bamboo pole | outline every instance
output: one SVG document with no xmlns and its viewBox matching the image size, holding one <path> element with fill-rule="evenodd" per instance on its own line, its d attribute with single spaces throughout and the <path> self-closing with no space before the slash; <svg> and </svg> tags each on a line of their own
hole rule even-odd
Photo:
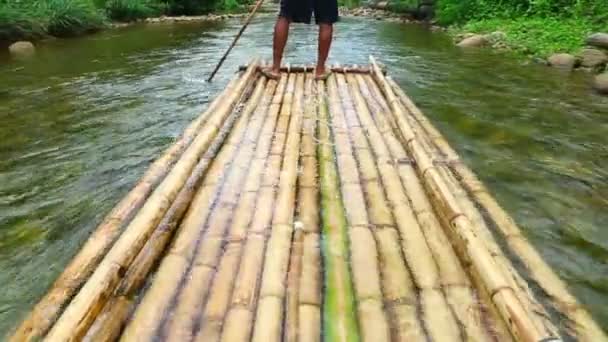
<svg viewBox="0 0 608 342">
<path fill-rule="evenodd" d="M 220 68 L 231 51 L 234 47 L 241 36 L 252 20 L 255 14 L 262 5 L 265 0 L 258 0 L 257 2 L 247 17 L 243 25 L 231 43 L 231 44 L 218 63 L 212 72 L 206 82 L 211 82 L 217 72 Z"/>
<path fill-rule="evenodd" d="M 322 223 L 322 230 L 325 235 L 322 249 L 324 262 L 325 284 L 325 293 L 323 301 L 324 338 L 329 341 L 359 341 L 359 331 L 355 314 L 355 306 L 351 276 L 349 268 L 347 226 L 345 212 L 339 191 L 339 183 L 338 174 L 334 160 L 334 152 L 331 144 L 331 133 L 328 126 L 321 124 L 319 130 L 318 165 L 319 164 Z M 329 122 L 329 117 L 324 82 L 318 82 L 318 115 L 320 122 Z M 336 76 L 330 76 L 331 81 Z"/>
<path fill-rule="evenodd" d="M 388 120 L 388 106 L 381 95 L 377 86 L 370 77 L 357 76 L 357 81 L 362 94 L 375 117 L 368 116 L 368 111 L 359 110 L 361 121 L 371 137 L 375 136 L 379 142 L 382 137 L 395 163 L 404 188 L 412 205 L 413 210 L 435 259 L 439 270 L 441 285 L 451 308 L 463 329 L 466 336 L 477 341 L 491 340 L 494 336 L 500 336 L 499 340 L 505 341 L 511 338 L 500 317 L 496 316 L 496 319 L 482 317 L 483 312 L 487 310 L 481 303 L 453 249 L 448 238 L 442 229 L 439 221 L 435 216 L 431 205 L 411 163 L 400 162 L 408 159 L 407 154 L 393 131 L 391 124 Z M 489 306 L 493 305 L 488 301 Z"/>
<path fill-rule="evenodd" d="M 121 328 L 134 306 L 134 298 L 143 285 L 151 269 L 162 255 L 180 221 L 199 187 L 202 180 L 213 160 L 221 148 L 238 118 L 243 119 L 247 117 L 237 111 L 233 111 L 212 145 L 200 161 L 159 225 L 138 255 L 122 280 L 112 298 L 107 303 L 88 334 L 89 338 L 94 341 L 109 341 L 117 339 Z M 262 95 L 266 84 L 265 80 L 260 79 L 249 102 L 257 103 Z"/>
<path fill-rule="evenodd" d="M 237 102 L 240 97 L 240 92 L 235 92 L 230 95 L 230 101 L 217 110 L 209 120 L 207 125 L 193 141 L 167 176 L 154 192 L 117 241 L 106 255 L 92 275 L 60 317 L 47 336 L 52 340 L 68 340 L 82 337 L 101 309 L 108 296 L 115 288 L 121 276 L 122 269 L 128 268 L 131 263 L 178 193 L 187 180 L 188 176 L 221 128 L 221 124 L 232 110 L 233 104 Z M 249 78 L 257 66 L 257 62 L 253 62 L 242 81 L 244 86 L 239 89 L 244 89 Z"/>
<path fill-rule="evenodd" d="M 302 248 L 297 288 L 296 307 L 297 313 L 290 315 L 296 322 L 288 324 L 288 333 L 290 337 L 294 335 L 292 331 L 294 326 L 296 330 L 295 335 L 297 341 L 306 342 L 321 342 L 321 326 L 322 280 L 320 238 L 319 231 L 318 184 L 318 172 L 316 156 L 316 145 L 317 113 L 315 105 L 316 100 L 314 92 L 316 83 L 313 79 L 313 75 L 308 72 L 306 81 L 305 96 L 305 109 L 302 127 L 301 156 L 302 171 L 299 177 L 298 190 L 298 219 L 301 225 L 298 230 L 302 232 Z M 293 301 L 290 287 L 289 294 L 290 302 Z"/>
<path fill-rule="evenodd" d="M 302 274 L 302 263 L 304 251 L 304 243 L 305 233 L 304 224 L 301 220 L 302 211 L 309 210 L 305 206 L 306 201 L 304 193 L 313 191 L 314 192 L 316 188 L 316 160 L 314 156 L 314 138 L 311 134 L 311 121 L 315 119 L 310 117 L 310 112 L 315 109 L 311 105 L 311 96 L 313 81 L 311 74 L 306 74 L 304 81 L 304 94 L 302 100 L 304 108 L 302 115 L 302 128 L 300 146 L 300 168 L 297 181 L 297 198 L 296 203 L 297 219 L 294 223 L 294 228 L 291 257 L 290 258 L 287 276 L 287 288 L 285 302 L 285 328 L 283 334 L 283 339 L 288 342 L 295 342 L 299 340 L 299 307 L 300 285 Z M 308 140 L 306 144 L 304 140 Z"/>
<path fill-rule="evenodd" d="M 400 233 L 403 253 L 406 261 L 412 273 L 412 279 L 418 290 L 423 318 L 431 338 L 435 340 L 460 341 L 460 332 L 457 324 L 440 288 L 439 276 L 436 264 L 419 226 L 413 216 L 396 170 L 388 163 L 389 153 L 380 136 L 360 123 L 358 116 L 370 116 L 367 108 L 364 104 L 355 83 L 347 84 L 346 76 L 338 75 L 338 86 L 344 102 L 352 107 L 351 117 L 347 116 L 346 121 L 352 131 L 356 128 L 365 129 L 368 137 L 359 142 L 366 148 L 355 149 L 359 164 L 372 166 L 363 171 L 362 175 L 367 176 L 367 194 L 369 198 L 368 204 L 373 206 L 378 203 L 387 202 L 395 209 L 393 213 L 382 211 L 382 217 L 378 219 L 378 223 L 392 227 L 396 227 Z M 349 75 L 350 81 L 355 80 Z"/>
<path fill-rule="evenodd" d="M 248 167 L 254 156 L 256 146 L 262 130 L 265 120 L 276 121 L 276 115 L 265 118 L 269 106 L 258 107 L 253 115 L 244 142 L 239 148 L 220 195 L 215 209 L 209 217 L 206 230 L 199 243 L 192 268 L 193 272 L 198 268 L 207 269 L 210 277 L 186 277 L 182 291 L 177 298 L 177 302 L 167 328 L 167 339 L 177 341 L 190 340 L 208 295 L 213 274 L 217 272 L 217 276 L 225 276 L 218 264 L 225 239 L 225 234 L 234 214 L 234 210 L 244 184 Z M 284 97 L 284 101 L 290 101 L 293 79 L 289 78 L 288 89 Z M 230 259 L 236 259 L 236 253 L 230 253 Z"/>
<path fill-rule="evenodd" d="M 141 340 L 148 340 L 154 337 L 159 329 L 159 325 L 173 301 L 183 278 L 190 268 L 193 258 L 197 252 L 196 248 L 206 227 L 206 222 L 224 184 L 227 166 L 235 157 L 237 148 L 245 139 L 248 122 L 246 121 L 233 129 L 233 138 L 222 149 L 209 170 L 203 187 L 193 202 L 168 253 L 160 265 L 157 273 L 163 277 L 156 277 L 150 288 L 146 292 L 133 317 L 122 336 L 125 341 L 136 337 Z M 269 81 L 267 85 L 262 98 L 257 102 L 247 106 L 245 113 L 249 116 L 257 108 L 265 108 L 268 104 L 276 86 L 276 81 Z M 194 267 L 195 276 L 206 277 L 210 275 L 204 267 Z"/>
<path fill-rule="evenodd" d="M 372 58 L 372 64 L 375 70 L 374 74 L 389 102 L 394 117 L 405 140 L 406 145 L 416 161 L 416 167 L 427 190 L 436 202 L 436 209 L 448 217 L 451 229 L 458 238 L 455 242 L 461 245 L 476 272 L 480 275 L 492 299 L 515 339 L 523 341 L 537 341 L 544 338 L 552 338 L 538 331 L 527 314 L 521 302 L 498 267 L 482 240 L 474 232 L 471 221 L 465 215 L 452 194 L 434 166 L 429 155 L 423 150 L 406 118 L 406 114 L 398 104 L 394 93 Z"/>
<path fill-rule="evenodd" d="M 266 236 L 272 221 L 273 209 L 275 205 L 275 187 L 271 182 L 274 178 L 276 173 L 281 171 L 281 162 L 286 139 L 285 135 L 276 135 L 271 131 L 266 134 L 274 137 L 270 151 L 275 151 L 275 155 L 269 154 L 265 168 L 261 186 L 259 190 L 255 211 L 252 221 L 249 225 L 244 248 L 230 300 L 229 308 L 224 321 L 221 336 L 221 341 L 249 341 L 253 327 L 254 314 L 257 305 L 266 245 Z M 271 112 L 281 112 L 280 116 L 289 116 L 290 106 L 282 106 L 282 96 L 275 97 L 270 108 Z M 271 161 L 278 158 L 279 163 Z M 287 75 L 282 78 L 287 81 Z M 260 154 L 255 157 L 265 157 Z"/>
<path fill-rule="evenodd" d="M 514 221 L 502 208 L 475 174 L 464 164 L 439 131 L 437 131 L 417 107 L 392 79 L 388 78 L 389 83 L 401 101 L 418 123 L 439 149 L 450 161 L 450 168 L 458 178 L 469 194 L 495 224 L 498 232 L 505 240 L 507 245 L 521 261 L 530 275 L 549 297 L 554 307 L 569 319 L 568 325 L 582 341 L 608 341 L 608 337 L 585 309 L 569 291 L 567 286 L 543 259 L 535 248 L 530 244 Z"/>
<path fill-rule="evenodd" d="M 233 241 L 231 237 L 229 246 L 233 246 L 235 250 L 235 256 L 225 254 L 222 258 L 218 272 L 210 291 L 210 296 L 200 321 L 201 329 L 197 335 L 195 340 L 204 341 L 217 341 L 220 337 L 224 318 L 228 309 L 230 299 L 233 290 L 234 280 L 240 263 L 243 246 L 243 239 Z M 254 163 L 258 163 L 264 166 L 269 154 L 272 149 L 271 144 L 274 136 L 272 133 L 275 128 L 281 129 L 280 125 L 281 119 L 277 120 L 276 115 L 263 130 L 270 133 L 260 135 L 262 140 L 256 145 L 263 148 L 257 152 L 260 157 L 253 160 Z M 234 220 L 229 236 L 235 236 L 237 231 L 245 231 L 253 213 L 254 209 L 247 212 L 237 210 L 235 217 L 244 217 L 240 222 Z M 263 168 L 260 168 L 258 173 L 250 173 L 248 177 L 247 184 L 244 189 L 255 189 L 252 198 L 254 206 L 257 193 L 261 183 Z M 294 77 L 291 77 L 288 82 L 287 89 L 283 99 L 284 103 L 292 103 L 294 83 Z M 240 210 L 249 210 L 249 204 L 245 204 Z M 228 268 L 224 263 L 230 265 Z"/>
<path fill-rule="evenodd" d="M 471 219 L 475 234 L 479 235 L 486 244 L 496 262 L 500 267 L 505 277 L 526 309 L 537 329 L 543 334 L 551 336 L 559 336 L 558 330 L 551 321 L 549 315 L 545 309 L 536 299 L 528 285 L 514 268 L 510 261 L 505 257 L 478 210 L 455 179 L 453 179 L 451 171 L 445 166 L 440 164 L 435 166 L 462 207 L 464 214 Z M 423 132 L 418 123 L 411 115 L 407 116 L 416 136 L 422 144 L 422 148 L 439 160 L 446 157 L 446 155 L 441 155 L 433 141 L 428 135 Z M 474 276 L 479 279 L 479 274 Z"/>
<path fill-rule="evenodd" d="M 293 232 L 293 220 L 295 208 L 296 190 L 296 185 L 299 161 L 303 107 L 304 75 L 300 73 L 297 77 L 294 100 L 290 114 L 291 118 L 290 122 L 277 195 L 277 204 L 273 217 L 271 234 L 269 239 L 265 257 L 258 305 L 252 340 L 261 342 L 272 341 L 281 341 L 285 294 L 286 289 L 285 282 L 289 262 Z"/>
<path fill-rule="evenodd" d="M 342 73 L 365 74 L 371 74 L 371 69 L 367 67 L 351 66 L 332 66 L 328 69 L 335 73 Z M 299 73 L 310 73 L 315 70 L 315 66 L 305 65 L 295 65 L 282 67 L 280 69 L 281 72 Z M 242 71 L 247 69 L 247 65 L 241 65 L 238 69 Z M 382 72 L 385 72 L 384 68 Z"/>
<path fill-rule="evenodd" d="M 87 241 L 46 293 L 16 330 L 10 339 L 11 342 L 35 340 L 44 336 L 55 322 L 68 303 L 92 273 L 125 227 L 135 215 L 155 188 L 167 174 L 171 168 L 194 139 L 199 130 L 204 126 L 215 110 L 229 100 L 227 94 L 235 91 L 240 93 L 244 91 L 246 83 L 240 83 L 244 78 L 239 76 L 231 80 L 227 87 L 209 106 L 206 111 L 193 120 L 177 141 L 165 151 L 163 155 L 152 164 L 135 186 L 109 213 L 91 235 Z"/>
<path fill-rule="evenodd" d="M 353 136 L 343 145 L 335 145 L 339 176 L 341 180 L 342 198 L 347 199 L 344 203 L 348 225 L 348 232 L 350 243 L 350 250 L 351 266 L 356 299 L 361 339 L 365 341 L 381 340 L 386 341 L 390 340 L 390 331 L 387 317 L 383 309 L 383 296 L 381 288 L 381 273 L 378 261 L 379 250 L 370 228 L 370 218 L 375 218 L 375 211 L 366 209 L 364 194 L 364 189 L 370 189 L 362 185 L 362 181 L 355 157 L 361 150 L 353 148 Z M 345 111 L 354 109 L 344 106 L 344 98 L 336 91 L 335 78 L 328 81 L 328 89 L 330 98 L 338 100 L 331 102 L 331 125 L 338 124 L 345 122 Z M 370 152 L 366 147 L 365 151 Z"/>
</svg>

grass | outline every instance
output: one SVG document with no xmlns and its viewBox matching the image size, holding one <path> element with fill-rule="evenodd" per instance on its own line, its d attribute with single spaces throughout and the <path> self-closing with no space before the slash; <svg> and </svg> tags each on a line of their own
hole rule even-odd
<svg viewBox="0 0 608 342">
<path fill-rule="evenodd" d="M 577 18 L 570 19 L 550 17 L 520 17 L 518 18 L 499 18 L 472 20 L 460 26 L 452 27 L 451 32 L 456 33 L 467 32 L 484 34 L 499 31 L 505 33 L 504 43 L 511 49 L 522 54 L 540 57 L 546 57 L 551 54 L 560 52 L 571 53 L 577 53 L 584 45 L 584 39 L 596 29 L 591 22 Z"/>
<path fill-rule="evenodd" d="M 198 15 L 216 11 L 236 12 L 242 10 L 244 6 L 252 2 L 252 0 L 0 0 L 0 46 L 19 40 L 37 40 L 47 36 L 64 37 L 80 35 L 85 33 L 102 29 L 111 21 L 121 21 L 126 22 L 165 14 L 174 15 Z"/>
</svg>

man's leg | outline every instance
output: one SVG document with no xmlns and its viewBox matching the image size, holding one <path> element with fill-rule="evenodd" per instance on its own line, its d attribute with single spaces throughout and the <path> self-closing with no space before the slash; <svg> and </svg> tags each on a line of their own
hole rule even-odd
<svg viewBox="0 0 608 342">
<path fill-rule="evenodd" d="M 272 72 L 278 75 L 280 71 L 281 62 L 283 57 L 284 49 L 286 45 L 288 39 L 290 23 L 289 19 L 283 17 L 279 17 L 275 25 L 273 44 L 273 63 Z"/>
<path fill-rule="evenodd" d="M 329 23 L 320 23 L 319 26 L 318 49 L 318 55 L 317 64 L 315 72 L 315 76 L 322 76 L 326 74 L 326 70 L 325 66 L 329 53 L 332 41 L 333 35 L 333 24 Z"/>
</svg>

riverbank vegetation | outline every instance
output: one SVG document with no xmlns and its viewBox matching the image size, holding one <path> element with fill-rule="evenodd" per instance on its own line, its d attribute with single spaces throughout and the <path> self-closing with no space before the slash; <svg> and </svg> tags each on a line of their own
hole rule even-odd
<svg viewBox="0 0 608 342">
<path fill-rule="evenodd" d="M 0 44 L 20 40 L 33 40 L 48 36 L 62 37 L 79 35 L 88 32 L 98 30 L 108 25 L 112 21 L 132 21 L 138 19 L 163 15 L 199 15 L 208 13 L 212 11 L 235 11 L 250 2 L 249 0 L 34 0 L 0 0 Z"/>
<path fill-rule="evenodd" d="M 437 19 L 440 24 L 451 26 L 454 33 L 465 32 L 480 33 L 503 32 L 504 42 L 506 46 L 524 54 L 545 57 L 552 53 L 561 52 L 568 52 L 575 53 L 583 47 L 585 39 L 591 32 L 608 30 L 608 1 L 604 0 L 506 0 L 502 1 L 474 0 L 438 0 L 436 4 Z"/>
</svg>

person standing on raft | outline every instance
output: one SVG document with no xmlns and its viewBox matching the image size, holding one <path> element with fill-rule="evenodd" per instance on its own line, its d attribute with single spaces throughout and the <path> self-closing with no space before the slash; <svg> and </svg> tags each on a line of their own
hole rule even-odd
<svg viewBox="0 0 608 342">
<path fill-rule="evenodd" d="M 314 12 L 315 22 L 319 26 L 318 49 L 318 55 L 317 64 L 315 70 L 315 79 L 320 80 L 326 80 L 330 73 L 325 66 L 329 52 L 333 36 L 333 24 L 339 20 L 337 0 L 281 0 L 280 12 L 274 29 L 273 52 L 273 67 L 261 70 L 265 76 L 271 79 L 278 79 L 280 75 L 280 68 L 284 50 L 289 34 L 289 28 L 291 23 L 303 23 L 310 24 Z"/>
</svg>

